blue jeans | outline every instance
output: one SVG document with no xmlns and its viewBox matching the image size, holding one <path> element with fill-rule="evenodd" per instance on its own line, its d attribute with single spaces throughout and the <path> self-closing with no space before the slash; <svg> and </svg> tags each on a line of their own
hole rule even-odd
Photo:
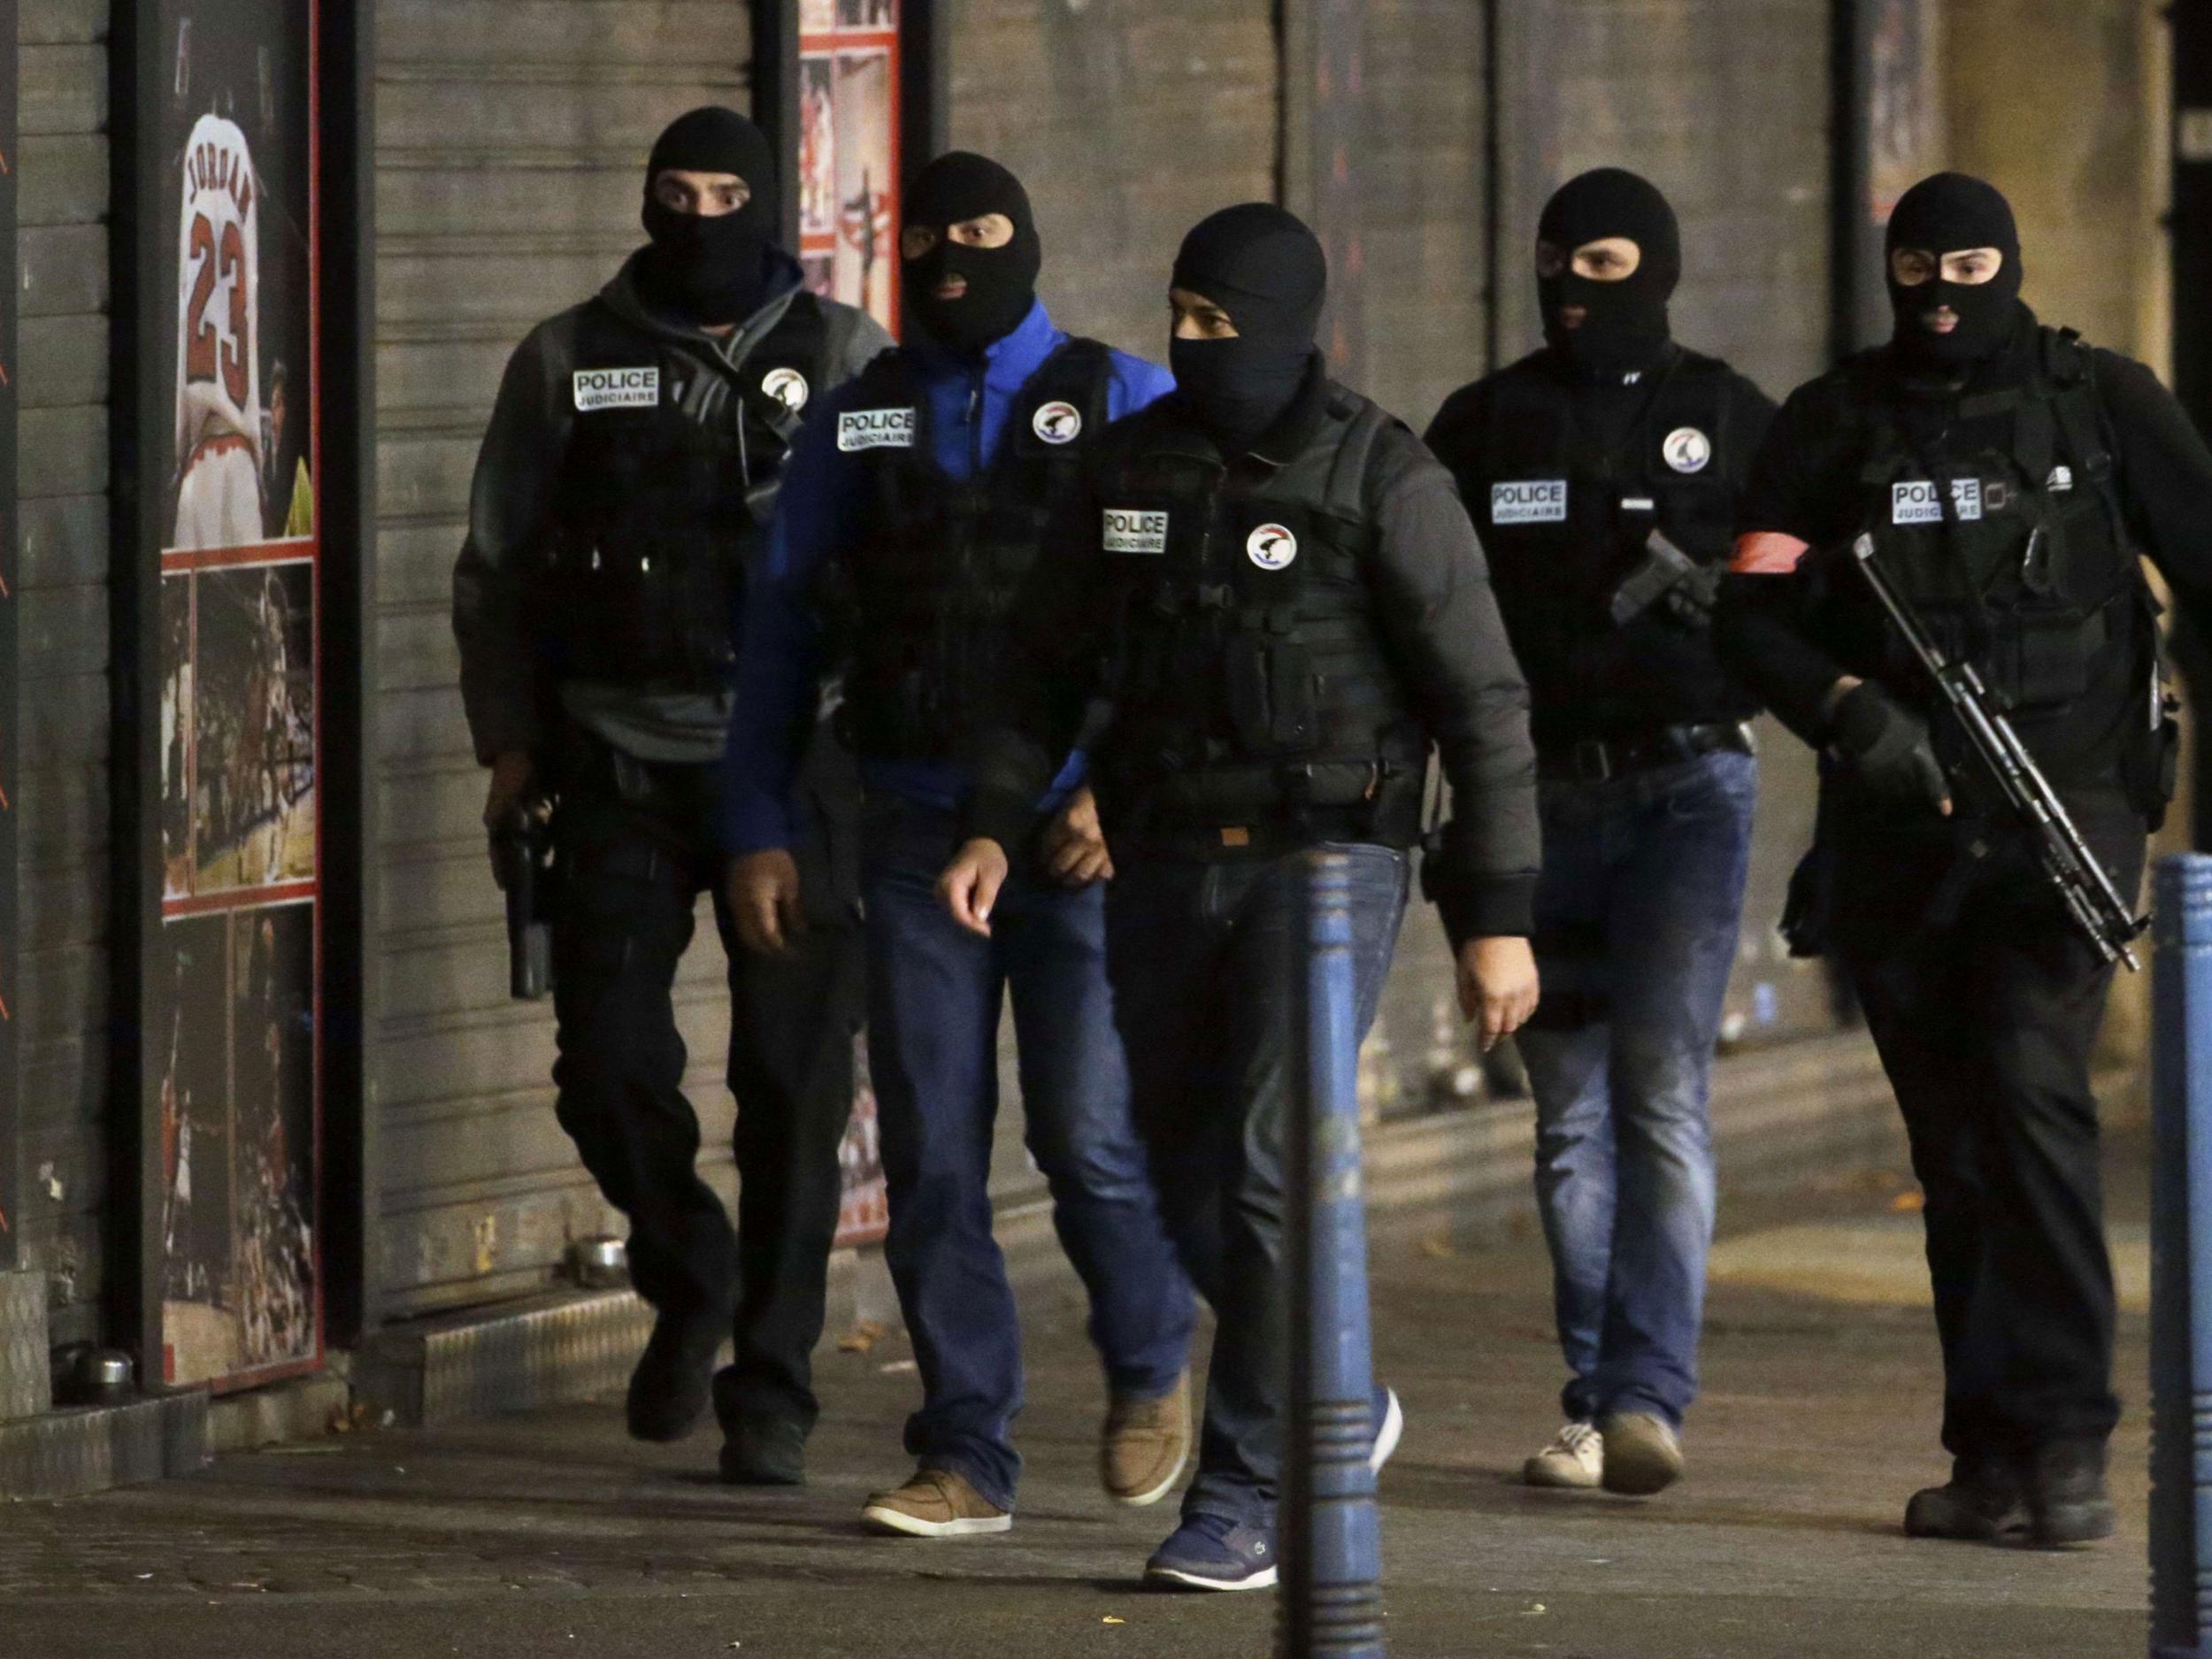
<svg viewBox="0 0 2212 1659">
<path fill-rule="evenodd" d="M 1171 1392 L 1187 1363 L 1195 1307 L 1163 1225 L 1142 1148 L 1131 1125 L 1127 1074 L 1105 971 L 1103 887 L 1061 888 L 1021 856 L 996 905 L 989 940 L 959 928 L 935 896 L 935 883 L 955 849 L 957 827 L 950 812 L 896 801 L 871 803 L 865 826 L 863 878 L 869 963 L 869 1042 L 890 1210 L 886 1255 L 917 1356 L 925 1402 L 906 1424 L 905 1447 L 925 1464 L 961 1474 L 994 1504 L 1011 1509 L 1022 1463 L 1010 1435 L 1023 1399 L 1022 1347 L 1015 1302 L 994 1233 L 987 1183 L 998 1102 L 997 1035 L 1002 998 L 1010 993 L 1028 1147 L 1048 1183 L 1059 1238 L 1090 1294 L 1090 1333 L 1115 1394 L 1152 1399 Z"/>
<path fill-rule="evenodd" d="M 1614 1410 L 1650 1410 L 1678 1428 L 1696 1391 L 1696 1355 L 1717 1190 L 1709 1115 L 1711 1059 L 1737 943 L 1756 795 L 1756 764 L 1749 755 L 1722 753 L 1599 782 L 1545 783 L 1540 790 L 1545 863 L 1536 905 L 1537 953 L 1545 1004 L 1518 1040 L 1538 1105 L 1536 1187 L 1554 1266 L 1556 1322 L 1571 1378 L 1562 1395 L 1568 1417 L 1586 1420 Z"/>
<path fill-rule="evenodd" d="M 1294 1064 L 1305 920 L 1302 860 L 1295 856 L 1244 862 L 1127 858 L 1107 894 L 1110 957 L 1139 1127 L 1149 1146 L 1168 1226 L 1191 1278 L 1217 1315 L 1197 1473 L 1183 1503 L 1185 1515 L 1212 1514 L 1267 1528 L 1274 1524 L 1288 1379 L 1287 1304 L 1282 1258 L 1284 1138 Z M 1406 902 L 1408 864 L 1404 855 L 1374 845 L 1337 848 L 1351 856 L 1356 1031 L 1363 1037 L 1375 1015 Z"/>
</svg>

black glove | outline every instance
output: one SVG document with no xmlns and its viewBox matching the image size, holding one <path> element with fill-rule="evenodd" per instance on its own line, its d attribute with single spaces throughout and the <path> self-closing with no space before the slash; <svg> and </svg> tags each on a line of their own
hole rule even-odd
<svg viewBox="0 0 2212 1659">
<path fill-rule="evenodd" d="M 1866 681 L 1846 694 L 1834 707 L 1831 732 L 1835 746 L 1865 785 L 1878 795 L 1901 802 L 1918 802 L 1939 811 L 1949 798 L 1949 785 L 1933 753 L 1928 726 L 1920 718 L 1898 704 L 1877 685 Z"/>
</svg>

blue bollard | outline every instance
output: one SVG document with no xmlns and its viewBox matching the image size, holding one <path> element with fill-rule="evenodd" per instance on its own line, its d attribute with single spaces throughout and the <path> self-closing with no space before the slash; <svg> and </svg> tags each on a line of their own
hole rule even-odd
<svg viewBox="0 0 2212 1659">
<path fill-rule="evenodd" d="M 1370 1455 L 1373 1433 L 1371 1335 L 1357 1091 L 1357 1042 L 1348 862 L 1342 855 L 1311 854 L 1307 871 L 1308 923 L 1303 977 L 1303 1087 L 1295 1091 L 1286 1148 L 1287 1209 L 1284 1261 L 1290 1278 L 1290 1417 L 1284 1451 L 1279 1625 L 1284 1659 L 1381 1659 L 1385 1647 L 1379 1584 L 1380 1540 Z"/>
<path fill-rule="evenodd" d="M 2152 1376 L 2153 1424 L 2151 1525 L 2152 1609 L 2150 1650 L 2153 1659 L 2212 1659 L 2212 856 L 2191 854 L 2163 858 L 2155 873 L 2153 1059 L 2154 1163 Z"/>
</svg>

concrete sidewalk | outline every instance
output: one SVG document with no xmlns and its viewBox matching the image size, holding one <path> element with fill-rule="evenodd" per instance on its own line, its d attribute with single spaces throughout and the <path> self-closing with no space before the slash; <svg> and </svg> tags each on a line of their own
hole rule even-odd
<svg viewBox="0 0 2212 1659">
<path fill-rule="evenodd" d="M 1071 1279 L 1030 1293 L 1031 1406 L 1022 1422 L 1028 1469 L 1017 1528 L 1006 1537 L 937 1544 L 870 1540 L 853 1523 L 865 1492 L 904 1472 L 896 1427 L 916 1389 L 902 1343 L 826 1360 L 814 1484 L 796 1494 L 732 1494 L 711 1482 L 711 1432 L 675 1448 L 629 1444 L 611 1401 L 424 1432 L 373 1432 L 223 1461 L 201 1476 L 75 1502 L 0 1509 L 0 1659 L 257 1659 L 280 1656 L 814 1655 L 1263 1659 L 1271 1649 L 1272 1598 L 1163 1596 L 1138 1588 L 1136 1572 L 1173 1515 L 1108 1507 L 1090 1477 L 1100 1393 Z M 1903 1220 L 1901 1175 L 1872 1168 L 1729 1204 L 1727 1276 L 1714 1287 L 1704 1399 L 1691 1425 L 1692 1479 L 1655 1502 L 1533 1494 L 1507 1477 L 1555 1428 L 1557 1376 L 1541 1250 L 1526 1224 L 1480 1242 L 1394 1225 L 1376 1240 L 1379 1359 L 1409 1407 L 1408 1436 L 1383 1485 L 1393 1655 L 1586 1659 L 2117 1658 L 2144 1650 L 2144 1325 L 2124 1319 L 2122 1390 L 2130 1411 L 2115 1454 L 2123 1536 L 2107 1548 L 2057 1555 L 1905 1541 L 1896 1524 L 1909 1492 L 1939 1475 L 1933 1339 L 1909 1273 L 1886 1299 L 1839 1248 L 1841 1297 L 1825 1294 L 1811 1227 L 1847 1241 Z M 2123 1225 L 2139 1220 L 2139 1155 L 2115 1194 Z M 1757 1283 L 1770 1240 L 1786 1289 Z"/>
</svg>

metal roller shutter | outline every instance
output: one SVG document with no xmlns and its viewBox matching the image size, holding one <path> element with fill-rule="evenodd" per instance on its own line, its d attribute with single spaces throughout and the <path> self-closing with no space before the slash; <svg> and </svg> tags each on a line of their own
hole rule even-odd
<svg viewBox="0 0 2212 1659">
<path fill-rule="evenodd" d="M 641 165 L 654 136 L 672 117 L 703 102 L 749 107 L 749 13 L 741 0 L 380 0 L 377 12 L 379 644 L 372 697 L 377 779 L 371 841 L 380 895 L 373 928 L 378 1018 L 372 1048 L 380 1311 L 387 1317 L 488 1299 L 541 1286 L 571 1238 L 603 1230 L 610 1217 L 551 1113 L 549 1006 L 507 1001 L 504 931 L 478 819 L 484 786 L 462 721 L 448 607 L 473 459 L 506 356 L 533 324 L 592 293 L 635 243 Z M 729 1187 L 729 1101 L 721 1081 L 726 1005 L 710 924 L 677 989 L 712 1181 Z"/>
</svg>

